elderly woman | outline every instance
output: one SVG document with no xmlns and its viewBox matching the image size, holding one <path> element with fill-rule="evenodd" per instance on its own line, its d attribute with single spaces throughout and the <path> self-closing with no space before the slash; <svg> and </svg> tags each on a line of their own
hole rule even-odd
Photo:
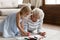
<svg viewBox="0 0 60 40">
<path fill-rule="evenodd" d="M 42 32 L 42 27 L 41 29 L 43 22 L 44 16 L 44 12 L 40 9 L 39 8 L 35 8 L 34 10 L 33 8 L 32 15 L 28 18 L 27 23 L 25 20 L 25 25 L 27 28 L 28 32 L 33 33 L 37 33 L 41 35 L 41 36 L 45 36 L 46 33 L 43 31 Z"/>
</svg>

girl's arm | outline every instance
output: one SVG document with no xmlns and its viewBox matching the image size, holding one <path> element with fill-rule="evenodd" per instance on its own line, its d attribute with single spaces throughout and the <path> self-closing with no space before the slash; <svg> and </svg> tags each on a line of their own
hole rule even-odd
<svg viewBox="0 0 60 40">
<path fill-rule="evenodd" d="M 17 13 L 16 18 L 16 24 L 22 35 L 27 35 L 27 33 L 25 32 L 22 24 L 20 24 L 20 15 L 21 14 Z"/>
</svg>

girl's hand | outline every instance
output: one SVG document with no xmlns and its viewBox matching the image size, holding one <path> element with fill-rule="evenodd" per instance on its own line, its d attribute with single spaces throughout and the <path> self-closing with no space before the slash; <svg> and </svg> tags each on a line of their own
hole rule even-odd
<svg viewBox="0 0 60 40">
<path fill-rule="evenodd" d="M 29 32 L 25 32 L 21 34 L 23 35 L 21 36 L 29 36 Z"/>
</svg>

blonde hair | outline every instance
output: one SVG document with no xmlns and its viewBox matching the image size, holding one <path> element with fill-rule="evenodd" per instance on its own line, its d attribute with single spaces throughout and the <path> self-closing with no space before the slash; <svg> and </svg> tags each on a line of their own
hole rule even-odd
<svg viewBox="0 0 60 40">
<path fill-rule="evenodd" d="M 32 13 L 35 14 L 39 14 L 41 20 L 42 19 L 44 18 L 44 13 L 42 9 L 36 8 L 32 10 Z"/>
<path fill-rule="evenodd" d="M 29 12 L 31 11 L 30 7 L 26 6 L 22 7 L 20 11 L 20 15 L 24 15 L 24 13 Z"/>
</svg>

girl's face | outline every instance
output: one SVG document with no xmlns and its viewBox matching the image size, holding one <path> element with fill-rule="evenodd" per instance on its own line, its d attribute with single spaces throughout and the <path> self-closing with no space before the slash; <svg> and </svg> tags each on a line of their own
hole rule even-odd
<svg viewBox="0 0 60 40">
<path fill-rule="evenodd" d="M 39 19 L 39 15 L 38 14 L 35 14 L 31 15 L 31 19 L 34 23 L 35 22 Z"/>
</svg>

